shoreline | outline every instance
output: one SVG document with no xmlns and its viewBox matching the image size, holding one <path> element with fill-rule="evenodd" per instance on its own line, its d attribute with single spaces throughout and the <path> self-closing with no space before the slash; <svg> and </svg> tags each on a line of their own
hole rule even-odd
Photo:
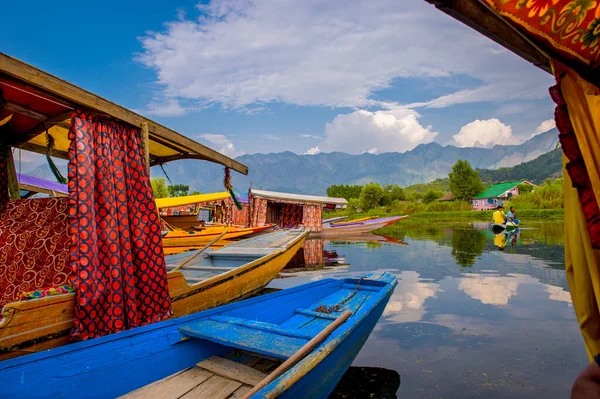
<svg viewBox="0 0 600 399">
<path fill-rule="evenodd" d="M 396 229 L 441 224 L 467 224 L 473 222 L 492 222 L 492 211 L 442 211 L 440 212 L 416 212 L 412 214 L 407 218 L 394 225 L 377 230 L 378 232 L 382 232 L 390 228 Z M 564 222 L 564 209 L 524 209 L 517 211 L 518 218 L 526 224 L 527 221 L 546 222 Z M 355 219 L 368 216 L 378 216 L 383 217 L 396 216 L 400 216 L 401 212 L 387 212 L 383 209 L 379 209 L 366 212 L 352 214 L 347 220 Z M 337 212 L 333 213 L 328 213 L 326 217 L 344 216 L 348 214 L 347 212 Z"/>
</svg>

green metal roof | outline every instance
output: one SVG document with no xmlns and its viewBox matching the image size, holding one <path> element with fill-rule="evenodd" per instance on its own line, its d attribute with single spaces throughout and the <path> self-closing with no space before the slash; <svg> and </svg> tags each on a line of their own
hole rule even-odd
<svg viewBox="0 0 600 399">
<path fill-rule="evenodd" d="M 520 181 L 502 183 L 495 185 L 489 188 L 483 192 L 474 197 L 474 199 L 482 199 L 489 198 L 498 197 L 507 191 L 512 189 L 525 181 L 524 179 Z"/>
</svg>

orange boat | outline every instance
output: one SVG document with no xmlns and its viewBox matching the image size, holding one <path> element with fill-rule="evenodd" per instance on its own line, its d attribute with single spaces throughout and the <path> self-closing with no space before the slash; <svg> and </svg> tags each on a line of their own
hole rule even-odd
<svg viewBox="0 0 600 399">
<path fill-rule="evenodd" d="M 221 240 L 229 240 L 248 236 L 273 228 L 273 223 L 265 226 L 248 228 L 232 226 L 213 226 L 207 227 L 199 231 L 192 231 L 176 230 L 163 233 L 163 245 L 165 248 L 176 247 L 196 247 L 204 245 L 216 238 L 224 232 L 227 231 Z"/>
</svg>

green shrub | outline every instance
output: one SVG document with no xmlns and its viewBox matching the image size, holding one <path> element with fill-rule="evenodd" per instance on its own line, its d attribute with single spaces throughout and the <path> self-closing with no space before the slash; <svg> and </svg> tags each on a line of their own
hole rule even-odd
<svg viewBox="0 0 600 399">
<path fill-rule="evenodd" d="M 505 206 L 509 207 L 514 206 L 517 210 L 522 209 L 559 209 L 564 208 L 563 178 L 551 180 L 549 179 L 529 193 L 521 194 L 511 199 Z"/>
</svg>

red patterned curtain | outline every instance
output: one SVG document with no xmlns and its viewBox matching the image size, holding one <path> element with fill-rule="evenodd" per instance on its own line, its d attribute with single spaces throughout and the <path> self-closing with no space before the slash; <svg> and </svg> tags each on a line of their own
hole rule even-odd
<svg viewBox="0 0 600 399">
<path fill-rule="evenodd" d="M 2 211 L 10 199 L 9 191 L 8 176 L 8 167 L 6 151 L 11 150 L 0 146 L 0 211 Z"/>
<path fill-rule="evenodd" d="M 267 200 L 259 197 L 252 197 L 252 208 L 253 212 L 252 219 L 252 227 L 260 227 L 266 224 Z"/>
<path fill-rule="evenodd" d="M 163 320 L 172 315 L 160 229 L 160 225 L 140 140 L 140 129 L 118 123 L 108 118 L 76 111 L 71 119 L 68 175 L 69 179 L 69 232 L 72 238 L 70 258 L 71 270 L 70 280 L 77 293 L 75 324 L 71 335 L 76 339 L 88 339 Z"/>
<path fill-rule="evenodd" d="M 322 231 L 322 216 L 323 204 L 308 204 L 303 207 L 304 208 L 303 217 L 303 226 L 313 232 L 317 232 Z"/>
</svg>

